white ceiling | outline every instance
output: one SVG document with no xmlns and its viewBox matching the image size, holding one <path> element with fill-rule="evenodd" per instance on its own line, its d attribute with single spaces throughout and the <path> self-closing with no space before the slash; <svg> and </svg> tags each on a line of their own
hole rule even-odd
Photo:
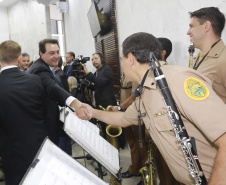
<svg viewBox="0 0 226 185">
<path fill-rule="evenodd" d="M 4 1 L 0 2 L 0 6 L 7 7 L 8 7 L 19 1 L 20 0 L 2 0 Z"/>
<path fill-rule="evenodd" d="M 0 7 L 9 7 L 18 2 L 18 1 L 22 1 L 27 2 L 32 0 L 2 0 L 4 1 L 0 2 Z M 48 2 L 52 2 L 54 4 L 60 0 L 48 0 Z M 41 2 L 44 0 L 34 0 L 40 3 L 45 4 L 45 3 Z M 43 1 L 45 2 L 45 0 Z"/>
</svg>

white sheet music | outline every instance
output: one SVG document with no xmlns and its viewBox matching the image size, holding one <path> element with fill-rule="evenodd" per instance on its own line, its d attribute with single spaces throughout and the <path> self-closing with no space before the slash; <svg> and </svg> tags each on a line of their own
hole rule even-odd
<svg viewBox="0 0 226 185">
<path fill-rule="evenodd" d="M 91 185 L 108 185 L 80 164 L 75 160 L 65 153 L 48 139 L 47 139 L 44 144 L 40 152 L 36 158 L 36 160 L 39 160 L 35 167 L 30 169 L 26 177 L 21 184 L 24 185 L 29 185 L 33 184 L 38 185 Z"/>
<path fill-rule="evenodd" d="M 115 176 L 118 172 L 120 167 L 119 166 L 119 155 L 118 150 L 102 137 L 99 134 L 99 129 L 97 126 L 86 120 L 82 120 L 77 117 L 69 108 L 66 108 L 65 113 L 68 112 L 68 114 L 65 119 L 64 122 L 64 128 L 67 134 L 74 140 L 99 162 Z"/>
</svg>

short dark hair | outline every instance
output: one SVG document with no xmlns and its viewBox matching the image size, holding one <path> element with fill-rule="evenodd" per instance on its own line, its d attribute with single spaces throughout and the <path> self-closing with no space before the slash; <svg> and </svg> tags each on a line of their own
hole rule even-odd
<svg viewBox="0 0 226 185">
<path fill-rule="evenodd" d="M 205 7 L 207 8 L 202 8 L 193 12 L 189 12 L 190 16 L 190 18 L 194 17 L 198 18 L 198 22 L 202 25 L 204 22 L 209 21 L 210 21 L 214 32 L 217 36 L 221 37 L 221 34 L 224 28 L 225 24 L 225 17 L 223 13 L 219 11 L 220 10 L 216 7 Z"/>
<path fill-rule="evenodd" d="M 28 53 L 24 52 L 20 54 L 24 57 L 26 56 L 30 57 L 30 55 Z"/>
<path fill-rule="evenodd" d="M 45 53 L 46 51 L 46 47 L 45 47 L 47 43 L 56 44 L 57 44 L 59 48 L 59 44 L 58 40 L 54 39 L 45 39 L 39 42 L 39 52 Z"/>
<path fill-rule="evenodd" d="M 74 58 L 75 60 L 75 53 L 71 51 L 66 53 L 68 54 Z"/>
<path fill-rule="evenodd" d="M 125 39 L 122 45 L 122 52 L 125 58 L 126 57 L 127 58 L 129 53 L 132 53 L 136 58 L 138 62 L 142 64 L 145 63 L 149 63 L 150 61 L 150 52 L 153 52 L 155 56 L 158 60 L 161 60 L 162 58 L 162 49 L 161 44 L 157 38 L 156 38 L 151 34 L 143 32 L 141 32 L 133 34 Z"/>
<path fill-rule="evenodd" d="M 17 59 L 21 54 L 21 47 L 17 42 L 10 40 L 3 42 L 0 44 L 0 62 L 10 63 L 16 61 Z"/>
<path fill-rule="evenodd" d="M 165 59 L 167 59 L 167 57 L 171 54 L 172 50 L 172 42 L 167 38 L 158 38 L 159 42 L 160 41 L 162 48 L 162 49 L 166 51 Z"/>
</svg>

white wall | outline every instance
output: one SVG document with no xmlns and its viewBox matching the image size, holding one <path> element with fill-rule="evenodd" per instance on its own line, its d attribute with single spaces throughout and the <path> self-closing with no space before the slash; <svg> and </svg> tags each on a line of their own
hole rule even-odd
<svg viewBox="0 0 226 185">
<path fill-rule="evenodd" d="M 9 29 L 10 35 L 10 39 L 15 41 L 19 43 L 20 44 L 22 48 L 22 52 L 26 52 L 30 54 L 31 60 L 33 60 L 35 55 L 38 55 L 38 45 L 39 41 L 46 38 L 50 38 L 50 33 L 49 12 L 49 8 L 47 8 L 43 5 L 36 3 L 38 2 L 31 1 L 27 3 L 21 1 L 8 8 Z"/>
<path fill-rule="evenodd" d="M 220 8 L 220 10 L 226 14 L 226 0 L 157 0 L 116 0 L 116 5 L 118 29 L 120 53 L 121 51 L 121 44 L 125 38 L 134 33 L 143 31 L 151 33 L 157 37 L 167 37 L 173 42 L 173 50 L 168 59 L 169 64 L 174 64 L 187 66 L 189 58 L 188 55 L 188 48 L 190 44 L 189 38 L 186 34 L 189 27 L 190 18 L 188 12 L 190 11 L 194 11 L 200 8 L 210 6 L 216 6 Z M 49 11 L 49 7 L 46 7 L 33 1 L 26 3 L 21 1 L 9 8 L 8 7 L 8 22 L 7 20 L 7 12 L 6 8 L 0 8 L 0 20 L 1 24 L 0 35 L 0 40 L 8 40 L 8 33 L 10 33 L 10 38 L 20 43 L 24 51 L 28 52 L 32 57 L 38 54 L 38 42 L 45 38 L 50 37 Z M 91 5 L 91 0 L 68 0 L 69 4 L 69 10 L 64 15 L 66 46 L 66 51 L 73 51 L 76 55 L 91 56 L 95 51 L 95 47 L 94 40 L 92 36 L 87 16 L 88 11 Z M 95 70 L 90 60 L 87 65 L 91 72 Z M 224 30 L 222 37 L 223 40 L 226 44 L 226 31 Z M 9 32 L 6 28 L 9 21 Z"/>
<path fill-rule="evenodd" d="M 215 6 L 220 8 L 221 12 L 226 13 L 226 0 L 172 0 L 131 0 L 116 0 L 117 4 L 117 12 L 118 30 L 120 50 L 121 52 L 121 45 L 124 39 L 130 35 L 137 32 L 147 32 L 152 34 L 156 37 L 166 37 L 170 39 L 173 44 L 173 50 L 171 54 L 168 59 L 169 64 L 174 64 L 187 66 L 189 61 L 188 52 L 188 48 L 190 44 L 190 38 L 186 34 L 189 27 L 190 20 L 188 12 L 197 10 L 203 7 Z M 222 38 L 226 44 L 226 34 L 224 29 L 222 36 Z"/>
<path fill-rule="evenodd" d="M 7 8 L 3 7 L 0 7 L 0 21 L 1 25 L 0 34 L 0 43 L 4 41 L 9 40 L 9 28 L 8 21 Z"/>
<path fill-rule="evenodd" d="M 69 10 L 64 15 L 65 28 L 66 44 L 66 52 L 70 51 L 74 52 L 76 56 L 81 55 L 83 55 L 83 57 L 91 57 L 92 55 L 95 51 L 95 44 L 94 39 L 92 36 L 91 30 L 89 24 L 87 14 L 91 5 L 91 0 L 69 0 Z M 88 69 L 95 72 L 95 68 L 93 66 L 91 61 L 88 61 L 86 65 L 87 65 Z"/>
</svg>

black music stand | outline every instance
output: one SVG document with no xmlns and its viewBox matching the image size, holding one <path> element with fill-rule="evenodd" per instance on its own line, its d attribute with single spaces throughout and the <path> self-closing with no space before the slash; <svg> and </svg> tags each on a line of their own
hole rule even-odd
<svg viewBox="0 0 226 185">
<path fill-rule="evenodd" d="M 102 166 L 97 160 L 90 155 L 85 155 L 87 156 L 72 157 L 75 159 L 83 159 L 92 160 L 97 163 L 98 167 L 94 169 L 96 170 L 94 171 L 97 171 L 98 175 L 98 177 L 102 179 L 103 181 L 103 178 L 104 174 L 103 176 Z"/>
</svg>

